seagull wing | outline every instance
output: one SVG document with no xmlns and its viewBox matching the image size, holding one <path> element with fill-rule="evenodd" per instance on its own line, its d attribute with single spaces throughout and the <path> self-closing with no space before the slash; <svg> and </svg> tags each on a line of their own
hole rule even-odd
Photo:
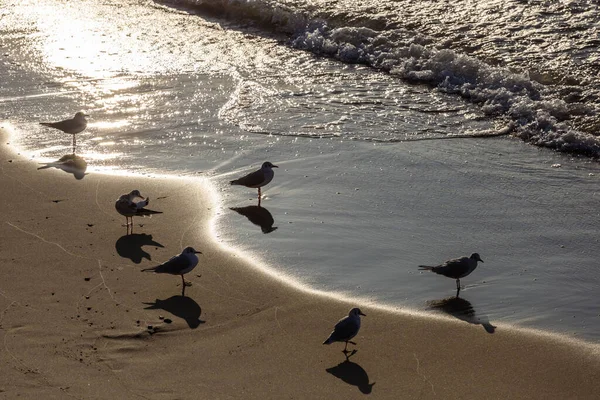
<svg viewBox="0 0 600 400">
<path fill-rule="evenodd" d="M 65 120 L 57 122 L 44 122 L 40 123 L 41 125 L 61 130 L 69 129 L 71 126 L 70 121 L 72 124 L 73 120 L 71 119 L 67 119 L 69 120 Z"/>
<path fill-rule="evenodd" d="M 81 122 L 74 119 L 68 119 L 61 121 L 57 122 L 45 123 L 40 123 L 41 125 L 50 127 L 61 130 L 66 133 L 74 134 L 82 131 L 86 128 L 86 124 L 82 124 Z"/>
<path fill-rule="evenodd" d="M 157 273 L 166 273 L 176 275 L 180 275 L 184 271 L 190 267 L 190 262 L 185 256 L 180 254 L 171 258 L 171 259 L 162 264 L 152 268 L 146 269 L 142 271 L 153 271 Z"/>
<path fill-rule="evenodd" d="M 136 215 L 137 211 L 138 211 L 136 205 L 130 202 L 129 200 L 125 199 L 118 199 L 115 204 L 115 207 L 117 211 L 118 212 L 122 215 L 127 216 L 132 216 Z"/>
<path fill-rule="evenodd" d="M 359 326 L 354 319 L 349 317 L 345 317 L 338 322 L 335 326 L 333 331 L 330 335 L 327 341 L 331 342 L 336 341 L 344 341 L 352 339 L 358 332 Z"/>
<path fill-rule="evenodd" d="M 265 179 L 264 172 L 260 169 L 247 175 L 236 180 L 229 182 L 233 185 L 242 185 L 248 187 L 252 187 L 257 186 L 257 187 L 263 183 Z"/>
<path fill-rule="evenodd" d="M 470 266 L 468 257 L 461 257 L 461 258 L 449 260 L 439 266 L 432 268 L 433 272 L 454 278 L 458 278 L 468 273 Z"/>
<path fill-rule="evenodd" d="M 134 212 L 136 216 L 146 216 L 154 214 L 159 214 L 164 212 L 158 211 L 156 211 L 144 208 L 139 208 L 139 210 L 135 204 L 133 204 L 135 210 Z"/>
</svg>

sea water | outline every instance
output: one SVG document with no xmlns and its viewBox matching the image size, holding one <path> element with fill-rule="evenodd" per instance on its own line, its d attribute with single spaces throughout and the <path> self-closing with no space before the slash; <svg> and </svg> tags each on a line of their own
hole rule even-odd
<svg viewBox="0 0 600 400">
<path fill-rule="evenodd" d="M 79 0 L 2 1 L 0 25 L 0 117 L 14 133 L 12 143 L 36 162 L 49 162 L 71 152 L 71 137 L 41 126 L 37 122 L 61 120 L 82 109 L 92 116 L 87 131 L 78 135 L 77 153 L 88 161 L 89 173 L 112 172 L 180 175 L 210 179 L 221 196 L 215 228 L 219 241 L 242 250 L 266 268 L 318 290 L 343 295 L 359 302 L 450 315 L 472 323 L 513 324 L 599 341 L 600 310 L 597 251 L 599 151 L 598 131 L 599 7 L 593 2 L 575 1 L 532 4 L 515 1 L 267 1 L 221 1 Z M 478 251 L 485 262 L 462 281 L 461 304 L 445 301 L 456 293 L 454 280 L 418 271 L 418 264 L 433 264 Z M 279 166 L 258 208 L 255 189 L 228 186 L 230 180 L 258 168 L 266 159 Z"/>
</svg>

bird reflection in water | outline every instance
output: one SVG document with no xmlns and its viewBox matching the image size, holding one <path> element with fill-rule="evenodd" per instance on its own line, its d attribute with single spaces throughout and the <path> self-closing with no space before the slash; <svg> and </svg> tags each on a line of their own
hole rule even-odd
<svg viewBox="0 0 600 400">
<path fill-rule="evenodd" d="M 206 321 L 200 320 L 201 308 L 198 303 L 189 297 L 185 296 L 176 295 L 164 300 L 156 299 L 154 303 L 142 303 L 150 306 L 143 309 L 161 309 L 170 313 L 175 316 L 185 320 L 189 327 L 193 330 Z"/>
<path fill-rule="evenodd" d="M 465 299 L 457 297 L 451 297 L 445 299 L 428 301 L 427 305 L 429 309 L 443 312 L 466 322 L 477 325 L 482 325 L 485 330 L 489 333 L 494 333 L 496 327 L 491 324 L 487 316 L 477 316 L 475 310 L 470 302 Z"/>
<path fill-rule="evenodd" d="M 248 206 L 244 207 L 231 207 L 230 209 L 246 217 L 251 222 L 256 225 L 261 227 L 262 232 L 265 234 L 275 231 L 278 227 L 273 227 L 274 219 L 272 215 L 266 208 L 259 206 Z"/>
<path fill-rule="evenodd" d="M 364 394 L 371 394 L 374 383 L 369 383 L 369 378 L 367 372 L 358 364 L 350 361 L 350 357 L 357 351 L 354 351 L 346 356 L 346 360 L 336 366 L 326 369 L 327 372 L 340 379 L 346 383 L 357 387 Z"/>
<path fill-rule="evenodd" d="M 56 168 L 72 174 L 77 180 L 83 179 L 86 174 L 87 162 L 81 157 L 74 154 L 68 154 L 63 156 L 58 160 L 47 164 L 38 168 L 40 170 L 50 168 Z"/>
</svg>

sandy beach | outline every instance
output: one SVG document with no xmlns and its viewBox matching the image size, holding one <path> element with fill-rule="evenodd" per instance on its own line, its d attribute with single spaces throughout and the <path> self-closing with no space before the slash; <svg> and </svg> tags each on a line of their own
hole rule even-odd
<svg viewBox="0 0 600 400">
<path fill-rule="evenodd" d="M 331 399 L 370 396 L 374 398 L 511 399 L 522 398 L 595 399 L 600 388 L 600 355 L 598 346 L 501 327 L 486 330 L 478 324 L 392 312 L 349 303 L 300 290 L 266 274 L 248 260 L 218 244 L 211 235 L 210 225 L 217 199 L 208 182 L 193 179 L 124 177 L 92 173 L 79 180 L 59 169 L 37 170 L 38 165 L 15 154 L 4 131 L 0 156 L 3 214 L 0 226 L 3 281 L 0 292 L 0 332 L 2 336 L 0 398 L 89 399 L 221 399 L 258 398 Z M 202 251 L 199 266 L 186 277 L 192 284 L 182 298 L 179 277 L 143 273 L 139 270 L 167 260 L 188 245 Z M 343 344 L 321 345 L 336 321 L 357 305 L 367 314 L 356 339 L 358 351 L 347 362 L 342 352 Z M 123 218 L 113 209 L 117 196 L 134 188 L 151 197 L 151 207 L 165 214 L 135 220 L 134 235 L 126 236 Z"/>
</svg>

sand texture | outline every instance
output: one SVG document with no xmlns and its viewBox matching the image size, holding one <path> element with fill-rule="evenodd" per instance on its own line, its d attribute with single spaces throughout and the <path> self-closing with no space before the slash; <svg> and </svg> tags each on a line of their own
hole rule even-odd
<svg viewBox="0 0 600 400">
<path fill-rule="evenodd" d="M 2 280 L 0 286 L 0 398 L 49 399 L 337 399 L 362 397 L 400 399 L 515 399 L 519 398 L 593 399 L 600 393 L 600 359 L 597 347 L 500 327 L 494 329 L 456 319 L 444 320 L 387 311 L 304 292 L 267 275 L 244 258 L 221 247 L 210 234 L 209 224 L 215 210 L 206 182 L 177 179 L 108 176 L 92 173 L 79 180 L 59 169 L 36 170 L 39 166 L 12 153 L 4 134 L 0 151 L 2 212 L 0 250 Z M 342 353 L 343 344 L 321 345 L 337 320 L 356 304 L 366 315 L 356 340 L 358 352 L 347 361 Z M 139 272 L 178 253 L 188 245 L 202 251 L 199 266 L 185 277 L 192 283 L 182 298 L 180 277 Z M 125 219 L 113 210 L 116 197 L 135 188 L 151 198 L 150 208 L 165 212 L 151 218 L 135 219 L 134 235 L 126 236 Z"/>
</svg>

